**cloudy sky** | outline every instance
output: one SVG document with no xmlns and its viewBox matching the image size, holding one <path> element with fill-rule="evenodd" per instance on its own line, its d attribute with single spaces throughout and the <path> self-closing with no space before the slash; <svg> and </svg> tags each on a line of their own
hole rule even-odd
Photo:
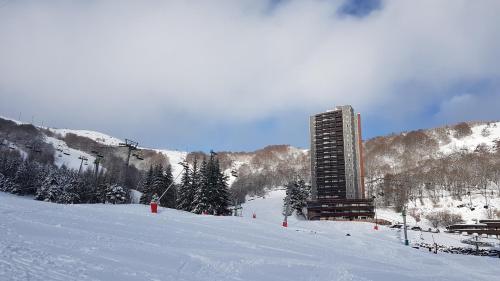
<svg viewBox="0 0 500 281">
<path fill-rule="evenodd" d="M 54 127 L 98 130 L 118 137 L 138 140 L 141 145 L 184 150 L 253 150 L 269 144 L 289 144 L 308 147 L 308 116 L 342 104 L 350 104 L 363 115 L 364 138 L 467 120 L 500 120 L 500 0 L 418 0 L 355 1 L 351 0 L 266 0 L 92 1 L 28 1 L 0 0 L 0 115 L 29 121 Z"/>
</svg>

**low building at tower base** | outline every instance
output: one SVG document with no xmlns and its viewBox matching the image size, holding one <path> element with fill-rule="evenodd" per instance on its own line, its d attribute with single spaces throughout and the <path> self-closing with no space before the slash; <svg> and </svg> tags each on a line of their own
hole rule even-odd
<svg viewBox="0 0 500 281">
<path fill-rule="evenodd" d="M 307 201 L 307 216 L 308 220 L 372 220 L 375 216 L 373 200 L 371 199 L 323 199 L 319 201 Z"/>
</svg>

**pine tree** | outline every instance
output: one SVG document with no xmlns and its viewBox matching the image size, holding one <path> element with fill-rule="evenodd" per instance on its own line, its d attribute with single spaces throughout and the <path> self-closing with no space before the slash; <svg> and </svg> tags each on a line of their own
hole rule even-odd
<svg viewBox="0 0 500 281">
<path fill-rule="evenodd" d="M 177 205 L 177 209 L 188 211 L 190 211 L 191 204 L 192 198 L 190 198 L 191 192 L 190 194 L 192 184 L 191 186 L 191 175 L 189 169 L 188 163 L 184 162 L 183 164 L 184 168 L 181 180 L 178 190 Z"/>
<path fill-rule="evenodd" d="M 198 165 L 198 161 L 195 157 L 193 164 L 192 172 L 191 177 L 191 183 L 189 188 L 189 192 L 187 196 L 189 201 L 188 200 L 189 204 L 188 209 L 192 213 L 195 208 L 195 199 L 196 193 L 198 189 L 201 184 L 201 176 L 200 169 Z"/>
<path fill-rule="evenodd" d="M 60 169 L 51 170 L 48 175 L 40 186 L 37 190 L 35 195 L 35 199 L 38 200 L 65 204 L 69 204 L 80 203 L 80 193 L 78 189 L 77 174 L 73 171 L 63 167 Z"/>
<path fill-rule="evenodd" d="M 160 197 L 170 185 L 173 181 L 173 175 L 172 177 L 171 167 L 169 166 L 164 170 L 162 165 L 158 165 L 148 172 L 146 182 L 147 184 L 142 196 L 141 197 L 140 202 L 144 204 L 149 204 L 151 201 L 152 195 L 156 193 Z M 166 207 L 170 207 L 174 208 L 176 206 L 175 195 L 175 188 L 170 188 L 170 190 L 161 198 L 160 202 L 160 206 Z"/>
<path fill-rule="evenodd" d="M 209 213 L 211 205 L 210 204 L 210 199 L 209 194 L 210 190 L 208 189 L 209 183 L 209 179 L 207 171 L 208 171 L 207 163 L 206 159 L 203 159 L 200 169 L 199 176 L 200 174 L 199 183 L 196 187 L 196 190 L 193 202 L 193 212 L 199 214 L 205 213 Z"/>
<path fill-rule="evenodd" d="M 207 210 L 209 214 L 216 214 L 216 208 L 218 199 L 217 188 L 218 175 L 215 161 L 215 157 L 214 153 L 211 153 L 209 160 L 207 164 L 206 175 L 207 180 L 206 183 L 206 189 L 208 200 L 209 209 Z"/>
<path fill-rule="evenodd" d="M 0 172 L 0 191 L 3 191 L 4 184 L 6 180 L 5 176 Z"/>
<path fill-rule="evenodd" d="M 106 201 L 107 203 L 116 204 L 122 204 L 127 202 L 127 192 L 120 186 L 116 184 L 108 184 L 106 190 Z"/>
<path fill-rule="evenodd" d="M 305 206 L 306 208 L 307 202 L 307 198 L 309 197 L 310 189 L 305 183 L 303 179 L 297 176 L 294 180 L 291 181 L 286 184 L 286 196 L 284 199 L 284 208 L 283 213 L 287 215 L 291 215 L 295 210 L 297 215 L 302 216 L 304 215 L 302 211 Z"/>
<path fill-rule="evenodd" d="M 163 172 L 164 182 L 163 190 L 159 196 L 164 193 L 167 188 L 169 188 L 162 199 L 160 201 L 160 205 L 165 207 L 172 208 L 176 208 L 177 192 L 176 186 L 173 185 L 173 179 L 172 168 L 169 164 Z"/>
<path fill-rule="evenodd" d="M 7 178 L 12 179 L 14 178 L 19 166 L 24 161 L 18 151 L 1 151 L 0 156 L 0 172 Z"/>
<path fill-rule="evenodd" d="M 25 193 L 24 191 L 29 184 L 31 173 L 27 161 L 24 161 L 19 165 L 14 178 L 14 182 L 21 187 L 15 191 L 11 191 L 12 193 L 22 195 Z"/>
<path fill-rule="evenodd" d="M 14 177 L 14 181 L 19 187 L 19 189 L 12 193 L 20 194 L 21 195 L 34 194 L 36 190 L 35 182 L 37 177 L 37 171 L 34 163 L 26 160 L 21 163 L 18 168 Z"/>
<path fill-rule="evenodd" d="M 204 158 L 201 166 L 200 173 L 199 171 L 200 177 L 199 183 L 197 186 L 193 202 L 194 202 L 193 212 L 200 214 L 201 213 L 205 213 L 219 215 L 225 215 L 229 214 L 229 194 L 227 182 L 227 178 L 221 170 L 220 165 L 215 153 L 211 153 L 210 157 L 207 162 Z M 196 180 L 192 181 L 196 183 Z"/>
<path fill-rule="evenodd" d="M 105 183 L 100 183 L 99 185 L 98 183 L 97 189 L 95 192 L 95 196 L 97 204 L 98 203 L 103 203 L 103 205 L 106 201 L 107 184 Z"/>
<path fill-rule="evenodd" d="M 80 202 L 83 203 L 97 203 L 95 181 L 94 172 L 90 169 L 86 169 L 79 178 L 77 183 L 80 196 Z"/>
<path fill-rule="evenodd" d="M 220 166 L 218 159 L 216 159 L 214 167 L 214 171 L 217 177 L 215 186 L 215 190 L 214 195 L 215 195 L 214 202 L 215 206 L 214 207 L 216 215 L 226 215 L 230 213 L 229 206 L 229 196 L 230 198 L 227 181 L 227 176 L 221 171 Z"/>
<path fill-rule="evenodd" d="M 56 201 L 57 203 L 68 204 L 73 204 L 80 203 L 80 194 L 78 188 L 78 178 L 75 172 L 71 170 L 62 169 L 58 171 L 59 183 L 61 191 Z"/>
<path fill-rule="evenodd" d="M 16 193 L 18 189 L 20 189 L 19 185 L 17 184 L 9 178 L 5 178 L 3 184 L 2 188 L 1 186 L 1 191 L 13 193 Z"/>
<path fill-rule="evenodd" d="M 143 194 L 141 195 L 140 202 L 142 204 L 148 204 L 151 202 L 151 198 L 154 192 L 152 186 L 153 179 L 154 173 L 153 166 L 150 166 L 150 168 L 148 172 L 145 176 L 143 180 L 143 182 L 142 189 L 140 190 Z"/>
<path fill-rule="evenodd" d="M 52 174 L 48 176 L 44 182 L 37 190 L 35 197 L 36 200 L 44 201 L 49 202 L 57 202 L 57 201 L 60 196 L 62 192 L 62 190 L 56 177 L 55 173 L 52 173 Z"/>
<path fill-rule="evenodd" d="M 163 172 L 163 167 L 162 165 L 158 165 L 154 168 L 152 181 L 151 186 L 152 186 L 151 191 L 152 191 L 149 197 L 149 201 L 150 201 L 153 194 L 158 194 L 156 195 L 161 196 L 165 189 L 165 178 Z M 166 200 L 162 198 L 160 202 L 159 203 L 160 206 L 166 206 L 163 204 L 166 204 Z"/>
</svg>

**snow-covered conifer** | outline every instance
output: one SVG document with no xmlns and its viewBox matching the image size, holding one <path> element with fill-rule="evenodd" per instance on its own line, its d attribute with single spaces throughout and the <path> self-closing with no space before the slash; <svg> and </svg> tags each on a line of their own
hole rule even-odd
<svg viewBox="0 0 500 281">
<path fill-rule="evenodd" d="M 186 161 L 184 164 L 183 162 L 184 169 L 181 180 L 181 182 L 178 188 L 177 205 L 177 209 L 188 211 L 191 211 L 191 206 L 193 194 L 191 191 L 192 183 L 190 170 Z"/>
<path fill-rule="evenodd" d="M 106 202 L 108 203 L 115 204 L 122 204 L 127 202 L 127 193 L 124 188 L 116 184 L 112 184 L 107 186 L 106 198 Z"/>
<path fill-rule="evenodd" d="M 304 216 L 302 211 L 304 207 L 306 207 L 308 197 L 309 197 L 310 190 L 309 186 L 305 184 L 304 180 L 297 175 L 296 178 L 286 184 L 286 197 L 284 198 L 284 202 L 283 213 L 287 215 L 291 215 L 295 210 L 297 215 Z"/>
<path fill-rule="evenodd" d="M 208 188 L 209 183 L 208 182 L 207 167 L 207 163 L 206 159 L 203 159 L 200 169 L 199 174 L 200 174 L 199 183 L 196 187 L 196 190 L 193 203 L 193 212 L 198 214 L 207 213 L 210 211 L 210 199 L 209 195 L 210 191 Z"/>
</svg>

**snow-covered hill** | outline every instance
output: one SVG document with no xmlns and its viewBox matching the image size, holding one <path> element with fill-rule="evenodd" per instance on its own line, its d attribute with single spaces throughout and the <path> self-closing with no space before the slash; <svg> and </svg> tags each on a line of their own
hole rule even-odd
<svg viewBox="0 0 500 281">
<path fill-rule="evenodd" d="M 150 214 L 147 205 L 63 205 L 37 201 L 0 192 L 0 280 L 9 280 L 215 280 L 451 280 L 493 280 L 500 275 L 498 259 L 493 258 L 431 253 L 403 246 L 399 232 L 384 228 L 376 232 L 369 223 L 295 221 L 289 228 L 284 228 L 272 219 L 276 212 L 271 205 L 263 204 L 270 214 L 258 208 L 256 220 L 249 217 L 219 217 L 199 215 L 161 208 L 158 215 Z"/>
<path fill-rule="evenodd" d="M 46 137 L 45 139 L 47 143 L 52 144 L 55 149 L 55 156 L 54 154 L 55 163 L 58 167 L 65 166 L 70 169 L 77 170 L 82 166 L 82 170 L 86 170 L 88 167 L 94 163 L 95 157 L 89 153 L 68 147 L 68 145 L 62 140 L 52 137 Z M 82 161 L 82 158 L 87 159 L 86 161 Z"/>
<path fill-rule="evenodd" d="M 477 147 L 482 145 L 486 148 L 490 150 L 496 149 L 497 141 L 500 141 L 500 122 L 490 122 L 492 123 L 478 124 L 474 124 L 471 128 L 471 134 L 462 138 L 458 138 L 451 133 L 449 135 L 449 143 L 441 143 L 439 150 L 445 154 L 449 154 L 453 152 L 460 151 L 473 152 Z"/>
<path fill-rule="evenodd" d="M 106 134 L 94 131 L 86 130 L 63 129 L 51 128 L 46 128 L 50 131 L 63 137 L 67 135 L 69 133 L 88 138 L 102 144 L 107 145 L 116 146 L 123 142 L 123 141 L 117 138 L 110 136 Z"/>
<path fill-rule="evenodd" d="M 389 173 L 396 174 L 406 170 L 420 170 L 424 173 L 428 170 L 436 167 L 467 166 L 469 162 L 459 158 L 474 154 L 480 148 L 491 153 L 493 158 L 498 162 L 500 155 L 497 151 L 500 143 L 500 122 L 464 123 L 451 126 L 408 132 L 370 139 L 365 142 L 365 155 L 367 182 L 374 178 L 379 178 Z M 309 154 L 307 149 L 302 149 L 287 145 L 272 145 L 253 152 L 219 152 L 218 156 L 223 169 L 228 178 L 229 185 L 240 190 L 243 197 L 247 194 L 259 194 L 266 188 L 282 186 L 286 181 L 297 174 L 302 175 L 307 181 L 309 176 Z M 88 159 L 84 168 L 92 167 L 94 156 L 89 149 L 77 148 L 74 144 L 66 143 L 64 136 L 74 134 L 105 146 L 115 148 L 107 159 L 126 159 L 126 149 L 116 147 L 122 140 L 96 131 L 44 128 L 55 134 L 45 136 L 45 142 L 52 144 L 55 150 L 54 154 L 55 164 L 59 166 L 64 165 L 72 169 L 78 170 L 81 164 L 80 156 Z M 131 164 L 142 170 L 147 170 L 151 164 L 164 164 L 167 159 L 172 167 L 174 177 L 180 174 L 183 168 L 180 163 L 187 159 L 191 161 L 196 157 L 200 160 L 201 154 L 166 149 L 143 148 L 145 161 L 140 161 L 131 156 Z M 456 213 L 463 213 L 464 219 L 469 220 L 473 216 L 481 219 L 487 218 L 478 214 L 483 203 L 478 202 L 476 210 L 464 213 L 466 209 L 459 209 L 455 207 L 464 203 L 448 197 L 442 203 L 424 199 L 418 207 L 423 215 L 435 209 L 437 205 Z M 498 194 L 500 180 L 490 180 L 490 188 Z M 20 144 L 12 143 L 13 146 L 27 156 L 28 151 Z M 460 153 L 448 162 L 437 162 L 444 158 L 452 156 L 456 152 Z M 500 203 L 491 202 L 492 209 L 500 210 Z M 472 183 L 466 182 L 459 185 L 475 187 Z M 462 193 L 462 201 L 467 199 Z M 24 124 L 13 120 L 18 125 Z M 166 156 L 158 159 L 158 155 Z M 411 179 L 417 178 L 412 174 Z"/>
<path fill-rule="evenodd" d="M 365 150 L 365 158 L 368 170 L 373 174 L 393 173 L 413 168 L 423 161 L 443 158 L 455 153 L 469 154 L 480 149 L 491 152 L 497 152 L 500 148 L 500 122 L 473 122 L 469 123 L 460 123 L 455 125 L 429 129 L 425 129 L 386 136 L 382 136 L 370 139 L 364 142 Z"/>
<path fill-rule="evenodd" d="M 172 168 L 172 172 L 175 178 L 176 176 L 177 178 L 178 176 L 177 181 L 180 182 L 180 177 L 178 177 L 181 174 L 184 168 L 183 169 L 182 163 L 187 160 L 186 159 L 188 153 L 186 152 L 174 150 L 158 149 L 153 149 L 153 150 L 162 154 L 166 156 L 167 157 Z"/>
</svg>

